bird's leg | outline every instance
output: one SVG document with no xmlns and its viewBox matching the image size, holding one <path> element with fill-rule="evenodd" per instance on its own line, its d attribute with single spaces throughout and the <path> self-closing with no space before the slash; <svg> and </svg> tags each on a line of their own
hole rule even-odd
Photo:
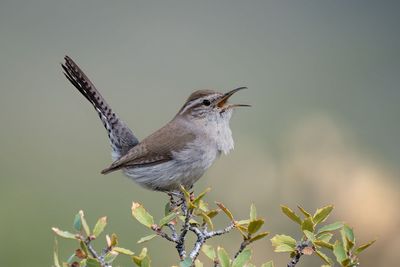
<svg viewBox="0 0 400 267">
<path fill-rule="evenodd" d="M 170 207 L 170 211 L 172 211 L 181 206 L 185 199 L 183 192 L 179 191 L 171 191 L 167 193 L 170 199 L 169 201 Z M 176 197 L 177 199 L 173 198 Z"/>
</svg>

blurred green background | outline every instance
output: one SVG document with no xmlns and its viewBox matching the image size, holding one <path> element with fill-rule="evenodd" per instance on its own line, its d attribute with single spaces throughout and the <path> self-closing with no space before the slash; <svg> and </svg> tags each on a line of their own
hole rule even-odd
<svg viewBox="0 0 400 267">
<path fill-rule="evenodd" d="M 397 266 L 400 247 L 399 227 L 400 115 L 400 66 L 399 1 L 227 1 L 62 1 L 42 0 L 34 1 L 0 0 L 0 148 L 1 177 L 0 182 L 0 257 L 2 266 L 51 266 L 54 235 L 49 228 L 71 229 L 74 214 L 82 208 L 92 225 L 99 216 L 109 216 L 108 233 L 119 232 L 121 245 L 138 251 L 142 248 L 135 242 L 148 231 L 131 218 L 130 207 L 133 200 L 143 203 L 154 215 L 162 215 L 166 195 L 144 190 L 119 173 L 103 176 L 98 172 L 111 162 L 107 135 L 93 109 L 62 75 L 60 64 L 65 54 L 71 56 L 88 74 L 111 105 L 141 139 L 171 119 L 194 89 L 210 88 L 225 91 L 241 86 L 249 86 L 249 90 L 238 93 L 231 101 L 253 104 L 253 108 L 237 110 L 231 123 L 236 145 L 234 153 L 220 159 L 195 186 L 197 193 L 210 185 L 212 189 L 208 201 L 221 200 L 239 217 L 246 217 L 251 201 L 256 204 L 261 215 L 266 217 L 266 228 L 274 233 L 295 233 L 296 226 L 280 214 L 279 204 L 295 205 L 300 204 L 311 210 L 326 204 L 335 204 L 332 220 L 344 220 L 354 227 L 360 243 L 378 237 L 378 241 L 362 258 L 362 266 Z M 147 244 L 155 266 L 169 266 L 176 264 L 177 256 L 173 247 L 160 239 Z M 271 258 L 281 267 L 287 262 L 286 255 L 273 254 L 269 240 L 255 244 L 256 264 Z M 213 244 L 222 244 L 232 253 L 238 247 L 239 235 L 231 234 L 228 238 L 214 240 Z M 61 240 L 60 245 L 61 256 L 65 258 L 72 252 L 73 242 Z M 319 266 L 320 261 L 303 258 L 299 266 Z M 126 259 L 119 262 L 120 266 L 130 266 Z"/>
</svg>

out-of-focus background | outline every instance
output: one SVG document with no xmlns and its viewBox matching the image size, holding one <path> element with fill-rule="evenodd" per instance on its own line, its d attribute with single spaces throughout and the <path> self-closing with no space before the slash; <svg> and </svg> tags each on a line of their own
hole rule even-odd
<svg viewBox="0 0 400 267">
<path fill-rule="evenodd" d="M 254 201 L 261 216 L 266 216 L 266 228 L 274 233 L 295 233 L 296 226 L 280 213 L 279 204 L 300 205 L 311 210 L 329 203 L 336 205 L 331 220 L 343 220 L 354 227 L 360 242 L 378 238 L 377 242 L 362 258 L 362 266 L 397 266 L 400 247 L 399 227 L 400 115 L 400 66 L 399 1 L 230 1 L 61 1 L 45 0 L 31 1 L 1 0 L 0 5 L 0 148 L 0 257 L 2 266 L 50 266 L 52 262 L 53 233 L 49 229 L 53 226 L 71 230 L 73 215 L 82 208 L 92 225 L 99 216 L 109 216 L 108 233 L 119 232 L 121 245 L 138 251 L 143 247 L 135 242 L 148 231 L 131 218 L 130 209 L 132 200 L 142 202 L 154 215 L 162 216 L 166 195 L 144 190 L 118 172 L 104 177 L 98 172 L 111 162 L 107 135 L 93 109 L 63 76 L 60 65 L 65 54 L 75 59 L 97 86 L 113 108 L 131 127 L 139 138 L 143 138 L 170 120 L 193 90 L 207 88 L 225 91 L 241 86 L 249 86 L 249 90 L 238 93 L 231 101 L 252 104 L 253 108 L 237 110 L 231 123 L 236 145 L 234 153 L 220 159 L 195 186 L 197 193 L 210 185 L 212 189 L 208 201 L 221 200 L 239 217 L 247 216 L 249 206 Z M 147 244 L 155 266 L 169 266 L 176 264 L 177 256 L 173 247 L 160 239 Z M 273 258 L 278 266 L 284 266 L 288 256 L 272 253 L 270 242 L 266 240 L 255 245 L 257 264 Z M 233 252 L 237 247 L 239 236 L 231 233 L 230 238 L 214 240 Z M 68 258 L 74 243 L 64 240 L 59 242 L 61 257 Z M 304 258 L 298 266 L 319 266 L 320 261 Z M 126 259 L 119 262 L 120 266 L 130 266 Z"/>
</svg>

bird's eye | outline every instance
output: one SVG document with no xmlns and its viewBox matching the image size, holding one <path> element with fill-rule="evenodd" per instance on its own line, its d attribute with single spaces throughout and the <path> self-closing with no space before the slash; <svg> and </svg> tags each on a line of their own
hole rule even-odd
<svg viewBox="0 0 400 267">
<path fill-rule="evenodd" d="M 206 99 L 205 100 L 204 99 L 202 103 L 204 104 L 202 105 L 208 106 L 212 103 L 208 100 Z"/>
</svg>

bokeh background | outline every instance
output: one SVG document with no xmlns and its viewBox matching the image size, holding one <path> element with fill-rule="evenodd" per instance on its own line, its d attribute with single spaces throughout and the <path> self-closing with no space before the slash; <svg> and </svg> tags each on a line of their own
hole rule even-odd
<svg viewBox="0 0 400 267">
<path fill-rule="evenodd" d="M 109 216 L 108 233 L 119 232 L 121 245 L 138 251 L 142 248 L 135 242 L 148 231 L 130 217 L 131 201 L 141 201 L 153 214 L 162 216 L 166 195 L 143 190 L 119 173 L 103 176 L 98 172 L 111 162 L 106 133 L 93 109 L 62 75 L 60 64 L 65 54 L 70 55 L 83 68 L 118 114 L 129 124 L 139 138 L 144 137 L 171 119 L 190 93 L 196 89 L 209 88 L 224 91 L 244 85 L 251 89 L 236 94 L 233 101 L 252 104 L 253 108 L 237 110 L 231 122 L 236 144 L 235 152 L 219 160 L 196 185 L 195 190 L 200 191 L 209 186 L 213 189 L 208 199 L 223 201 L 239 217 L 247 215 L 250 204 L 255 202 L 261 215 L 266 217 L 266 228 L 274 233 L 295 233 L 296 226 L 280 214 L 279 204 L 295 205 L 300 204 L 311 210 L 331 202 L 335 207 L 331 220 L 343 220 L 353 226 L 360 242 L 378 238 L 377 242 L 362 258 L 362 266 L 397 266 L 400 247 L 399 227 L 400 115 L 400 66 L 399 1 L 128 1 L 72 0 L 64 1 L 42 0 L 32 1 L 0 0 L 0 148 L 0 257 L 2 266 L 48 266 L 52 264 L 53 235 L 50 228 L 54 226 L 71 230 L 73 215 L 82 208 L 92 225 L 99 216 Z M 155 266 L 171 266 L 177 259 L 174 248 L 160 239 L 147 244 Z M 273 258 L 279 267 L 287 262 L 286 255 L 272 253 L 270 242 L 266 240 L 255 245 L 256 264 Z M 231 252 L 235 251 L 240 237 L 232 233 L 228 238 L 215 240 L 212 244 L 222 244 Z M 61 257 L 68 258 L 74 242 L 62 240 L 60 244 Z M 304 258 L 298 266 L 319 266 L 320 261 Z M 131 266 L 127 259 L 121 259 L 120 266 Z"/>
</svg>

